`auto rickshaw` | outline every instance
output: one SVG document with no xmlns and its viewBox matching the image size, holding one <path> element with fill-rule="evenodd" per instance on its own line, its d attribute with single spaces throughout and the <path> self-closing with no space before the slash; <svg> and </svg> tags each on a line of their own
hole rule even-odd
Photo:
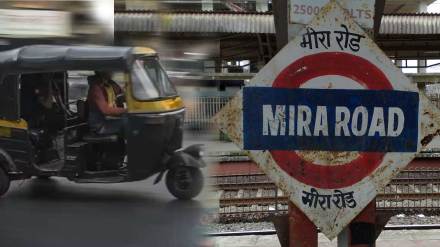
<svg viewBox="0 0 440 247">
<path fill-rule="evenodd" d="M 159 183 L 166 172 L 166 185 L 171 194 L 180 199 L 191 199 L 199 194 L 203 186 L 203 177 L 200 169 L 206 166 L 202 159 L 201 145 L 195 145 L 182 149 L 184 114 L 185 109 L 183 103 L 159 62 L 156 52 L 148 48 L 33 45 L 7 51 L 0 52 L 0 196 L 6 193 L 12 180 L 19 180 L 34 177 L 45 178 L 53 176 L 64 177 L 76 183 L 116 183 L 142 180 L 158 174 L 153 183 Z M 123 134 L 98 135 L 88 127 L 87 114 L 88 102 L 82 97 L 68 95 L 79 82 L 95 71 L 103 71 L 117 75 L 124 85 L 124 94 L 121 101 L 128 111 L 119 118 L 123 125 Z"/>
</svg>

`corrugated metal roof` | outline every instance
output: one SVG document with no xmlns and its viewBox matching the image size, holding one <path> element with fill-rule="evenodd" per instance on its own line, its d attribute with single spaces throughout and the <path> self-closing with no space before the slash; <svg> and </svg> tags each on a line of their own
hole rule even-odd
<svg viewBox="0 0 440 247">
<path fill-rule="evenodd" d="M 273 14 L 240 13 L 218 13 L 210 12 L 188 13 L 163 13 L 134 11 L 136 12 L 121 12 L 115 14 L 115 31 L 143 32 L 196 32 L 201 33 L 205 32 L 228 33 L 275 33 Z M 440 14 L 399 14 L 397 15 L 384 15 L 380 29 L 380 34 L 389 35 L 419 35 L 440 34 Z"/>
<path fill-rule="evenodd" d="M 273 15 L 251 14 L 237 14 L 215 13 L 154 13 L 148 12 L 144 13 L 140 12 L 128 13 L 115 13 L 115 31 L 147 32 L 206 32 L 229 33 L 275 33 L 274 19 Z"/>
<path fill-rule="evenodd" d="M 382 19 L 380 30 L 380 34 L 391 35 L 421 35 L 440 34 L 440 15 L 436 14 L 401 14 L 397 15 L 384 15 Z"/>
</svg>

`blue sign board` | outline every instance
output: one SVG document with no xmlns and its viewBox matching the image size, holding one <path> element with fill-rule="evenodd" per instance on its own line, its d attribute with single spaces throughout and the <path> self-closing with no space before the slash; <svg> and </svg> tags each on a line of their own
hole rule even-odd
<svg viewBox="0 0 440 247">
<path fill-rule="evenodd" d="M 399 152 L 417 152 L 418 128 L 419 97 L 417 92 L 386 90 L 351 90 L 329 89 L 294 89 L 263 87 L 245 87 L 243 91 L 243 114 L 244 148 L 248 150 L 310 150 L 333 151 Z"/>
</svg>

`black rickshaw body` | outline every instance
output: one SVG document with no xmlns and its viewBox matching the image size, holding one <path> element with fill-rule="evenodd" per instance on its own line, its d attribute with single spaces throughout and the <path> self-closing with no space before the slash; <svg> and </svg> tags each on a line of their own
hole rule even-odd
<svg viewBox="0 0 440 247">
<path fill-rule="evenodd" d="M 145 178 L 168 168 L 168 164 L 164 166 L 175 151 L 181 148 L 182 140 L 182 127 L 184 110 L 179 110 L 167 113 L 143 113 L 127 114 L 127 125 L 125 132 L 127 143 L 127 154 L 129 166 L 128 167 L 130 178 L 135 180 Z M 146 167 L 146 163 L 152 164 Z"/>
<path fill-rule="evenodd" d="M 152 49 L 135 47 L 29 46 L 0 53 L 0 180 L 5 172 L 10 180 L 29 178 L 36 175 L 40 177 L 59 176 L 79 183 L 115 183 L 142 180 L 155 174 L 160 174 L 156 180 L 157 183 L 167 171 L 167 186 L 172 194 L 179 198 L 190 199 L 200 192 L 200 188 L 191 192 L 172 188 L 181 172 L 176 167 L 187 167 L 186 172 L 196 178 L 200 187 L 201 174 L 198 169 L 205 166 L 201 158 L 201 147 L 197 145 L 182 150 L 184 112 L 186 112 L 182 101 L 159 63 L 157 55 Z M 90 132 L 84 112 L 87 111 L 87 102 L 78 99 L 76 102 L 69 102 L 68 70 L 88 71 L 122 72 L 125 81 L 125 106 L 128 112 L 117 118 L 124 124 L 122 134 L 100 136 Z M 39 80 L 28 76 L 29 74 L 43 74 L 41 78 L 50 78 L 49 89 L 57 92 L 56 97 L 54 96 L 58 111 L 51 118 L 47 118 L 42 128 L 47 129 L 47 119 L 57 119 L 48 124 L 54 127 L 48 131 L 52 134 L 51 140 L 46 142 L 52 150 L 52 142 L 62 142 L 62 151 L 42 153 L 38 145 L 44 143 L 45 130 L 33 128 L 33 121 L 24 117 L 23 102 L 29 97 L 23 94 L 26 91 L 26 79 L 32 84 Z M 117 157 L 111 161 L 124 167 L 105 168 L 108 157 Z M 73 103 L 77 106 L 76 112 L 70 111 L 68 106 Z M 0 181 L 0 195 L 2 194 L 2 181 Z"/>
</svg>

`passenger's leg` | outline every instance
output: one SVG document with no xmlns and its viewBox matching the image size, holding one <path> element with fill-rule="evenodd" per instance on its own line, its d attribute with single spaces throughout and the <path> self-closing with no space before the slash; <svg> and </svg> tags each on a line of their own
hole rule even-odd
<svg viewBox="0 0 440 247">
<path fill-rule="evenodd" d="M 98 134 L 122 134 L 122 120 L 120 119 L 114 119 L 110 120 L 106 120 L 100 129 L 99 128 Z"/>
</svg>

